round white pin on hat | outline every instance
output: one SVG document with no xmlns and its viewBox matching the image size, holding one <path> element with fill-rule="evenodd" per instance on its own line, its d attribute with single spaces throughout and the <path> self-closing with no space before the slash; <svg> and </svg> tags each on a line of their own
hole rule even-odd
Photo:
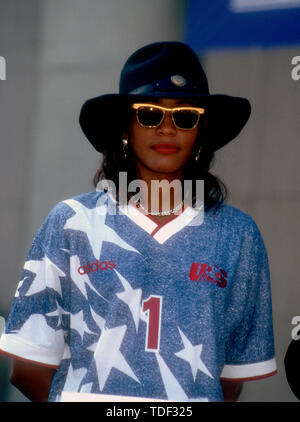
<svg viewBox="0 0 300 422">
<path fill-rule="evenodd" d="M 172 83 L 177 86 L 185 86 L 186 84 L 186 80 L 183 76 L 179 75 L 172 75 L 171 78 L 170 77 Z"/>
</svg>

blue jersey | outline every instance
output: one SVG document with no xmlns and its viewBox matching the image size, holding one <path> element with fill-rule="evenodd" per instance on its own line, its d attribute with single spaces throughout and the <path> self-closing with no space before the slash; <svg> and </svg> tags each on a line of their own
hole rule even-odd
<svg viewBox="0 0 300 422">
<path fill-rule="evenodd" d="M 43 223 L 34 240 L 27 259 L 0 345 L 2 352 L 57 369 L 50 388 L 49 401 L 59 401 L 63 391 L 129 396 L 178 401 L 198 400 L 223 401 L 220 379 L 245 380 L 276 374 L 268 261 L 264 243 L 255 222 L 245 213 L 225 204 L 205 212 L 203 221 L 197 222 L 199 211 L 187 209 L 161 226 L 131 206 L 110 213 L 113 199 L 106 193 L 94 191 L 57 204 Z"/>
</svg>

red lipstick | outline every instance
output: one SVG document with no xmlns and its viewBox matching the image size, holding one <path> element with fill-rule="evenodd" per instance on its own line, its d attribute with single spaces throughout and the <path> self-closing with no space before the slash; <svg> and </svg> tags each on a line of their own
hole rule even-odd
<svg viewBox="0 0 300 422">
<path fill-rule="evenodd" d="M 176 145 L 172 144 L 156 144 L 151 148 L 158 152 L 162 154 L 172 154 L 178 152 L 179 148 Z"/>
</svg>

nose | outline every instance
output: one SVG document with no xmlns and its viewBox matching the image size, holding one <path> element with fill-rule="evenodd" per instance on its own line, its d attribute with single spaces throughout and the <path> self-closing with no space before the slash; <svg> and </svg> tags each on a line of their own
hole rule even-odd
<svg viewBox="0 0 300 422">
<path fill-rule="evenodd" d="M 166 135 L 171 135 L 176 134 L 176 127 L 173 122 L 171 113 L 170 111 L 166 111 L 163 119 L 161 123 L 157 128 L 159 134 L 160 133 Z"/>
</svg>

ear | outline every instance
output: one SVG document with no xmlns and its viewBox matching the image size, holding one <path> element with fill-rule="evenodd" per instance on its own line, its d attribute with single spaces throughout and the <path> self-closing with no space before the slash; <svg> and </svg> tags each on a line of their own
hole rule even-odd
<svg viewBox="0 0 300 422">
<path fill-rule="evenodd" d="M 128 135 L 129 137 L 128 131 L 123 131 L 122 135 L 123 139 L 127 139 L 128 141 Z"/>
</svg>

